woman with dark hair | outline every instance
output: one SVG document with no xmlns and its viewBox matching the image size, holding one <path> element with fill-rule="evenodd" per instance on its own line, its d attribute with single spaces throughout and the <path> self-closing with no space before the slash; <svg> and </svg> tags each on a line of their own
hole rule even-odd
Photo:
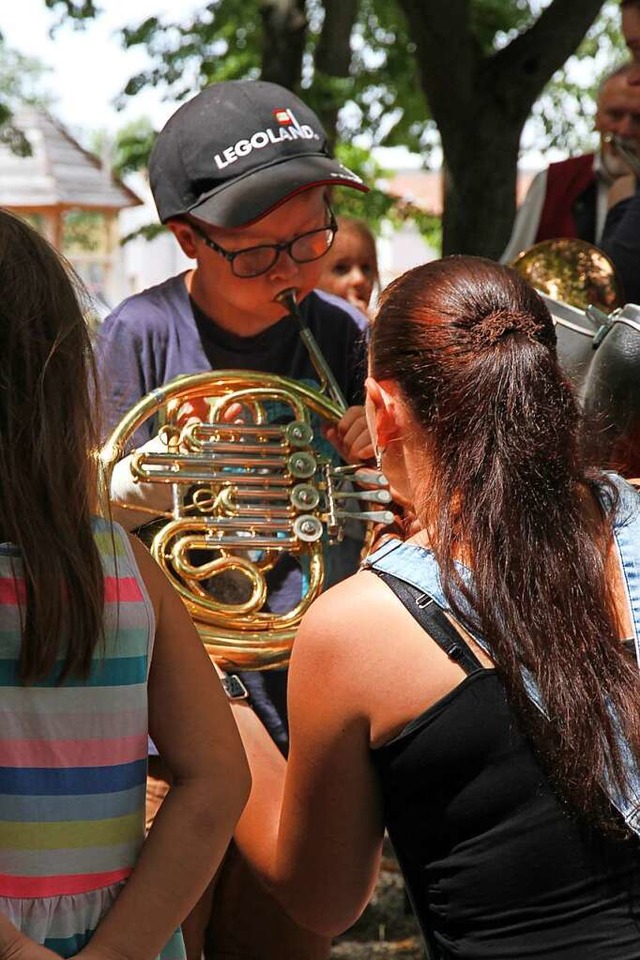
<svg viewBox="0 0 640 960">
<path fill-rule="evenodd" d="M 294 647 L 289 679 L 290 757 L 286 767 L 246 704 L 233 707 L 252 765 L 254 788 L 235 836 L 259 872 L 299 922 L 325 934 L 336 934 L 353 923 L 371 895 L 385 826 L 393 842 L 419 922 L 435 957 L 567 960 L 636 960 L 640 955 L 640 699 L 635 646 L 640 630 L 640 516 L 638 495 L 624 481 L 582 462 L 577 435 L 580 418 L 570 385 L 557 364 L 553 323 L 544 302 L 515 271 L 483 259 L 457 256 L 417 267 L 386 289 L 371 335 L 367 414 L 390 485 L 414 508 L 420 530 L 406 542 L 390 540 L 368 559 L 364 570 L 322 595 L 306 616 Z"/>
<path fill-rule="evenodd" d="M 97 491 L 97 432 L 92 415 L 93 364 L 87 326 L 78 299 L 79 287 L 51 246 L 24 222 L 0 210 L 0 956 L 14 960 L 33 960 L 80 955 L 87 960 L 185 960 L 184 942 L 178 928 L 220 864 L 249 788 L 249 776 L 239 737 L 224 695 L 185 607 L 147 551 L 115 523 L 100 515 Z M 175 778 L 167 803 L 143 844 L 148 732 L 160 746 Z"/>
</svg>

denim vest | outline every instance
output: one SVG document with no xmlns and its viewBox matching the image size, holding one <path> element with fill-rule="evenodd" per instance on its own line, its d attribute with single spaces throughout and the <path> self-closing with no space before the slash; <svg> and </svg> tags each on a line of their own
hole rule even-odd
<svg viewBox="0 0 640 960">
<path fill-rule="evenodd" d="M 614 522 L 614 537 L 624 576 L 632 616 L 636 657 L 640 666 L 640 497 L 634 488 L 617 475 L 608 474 L 618 492 L 618 502 Z M 385 543 L 366 560 L 363 566 L 390 573 L 411 584 L 430 596 L 444 609 L 450 611 L 450 606 L 443 592 L 438 565 L 432 552 L 414 544 L 391 540 Z M 603 783 L 603 789 L 628 826 L 636 835 L 640 836 L 640 766 L 633 758 L 621 734 L 620 739 L 629 785 L 625 791 L 621 791 L 609 782 Z M 535 680 L 527 668 L 522 668 L 525 689 L 532 702 L 545 715 L 545 708 Z M 482 649 L 491 657 L 491 650 L 484 639 L 474 634 L 474 638 Z M 606 492 L 600 495 L 604 506 L 608 507 Z M 468 576 L 470 572 L 462 570 Z"/>
</svg>

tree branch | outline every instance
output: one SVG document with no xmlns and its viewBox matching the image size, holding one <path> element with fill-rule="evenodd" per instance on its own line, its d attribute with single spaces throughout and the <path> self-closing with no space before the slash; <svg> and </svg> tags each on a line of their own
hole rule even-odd
<svg viewBox="0 0 640 960">
<path fill-rule="evenodd" d="M 511 115 L 526 118 L 539 95 L 556 71 L 561 68 L 577 47 L 589 29 L 603 5 L 603 0 L 553 0 L 532 26 L 517 37 L 503 49 L 492 56 L 486 63 L 486 81 L 500 91 Z"/>
<path fill-rule="evenodd" d="M 304 0 L 260 0 L 260 8 L 263 24 L 262 64 L 261 75 L 263 80 L 274 82 L 293 90 L 299 88 L 307 26 Z"/>
<path fill-rule="evenodd" d="M 56 10 L 61 7 L 63 8 L 63 17 L 68 17 L 74 20 L 79 21 L 95 18 L 101 11 L 92 0 L 45 0 L 45 5 L 52 10 Z"/>
<path fill-rule="evenodd" d="M 488 57 L 483 56 L 469 24 L 469 0 L 397 0 L 405 13 L 417 46 L 421 83 L 436 121 L 445 135 L 453 115 L 460 110 L 473 118 L 479 100 L 491 97 L 510 122 L 524 123 L 535 101 L 553 75 L 574 51 L 595 19 L 604 0 L 553 0 L 532 26 L 519 35 L 500 51 Z"/>
<path fill-rule="evenodd" d="M 340 108 L 348 98 L 350 85 L 348 81 L 352 56 L 351 37 L 359 9 L 359 0 L 324 0 L 325 15 L 315 54 L 315 67 L 314 82 L 310 94 L 315 108 L 328 135 L 330 142 L 334 145 L 336 134 L 337 117 Z"/>
<path fill-rule="evenodd" d="M 337 77 L 348 77 L 351 58 L 351 35 L 359 7 L 359 0 L 324 0 L 325 15 L 319 40 L 316 48 L 315 59 L 316 67 L 326 74 Z"/>
<path fill-rule="evenodd" d="M 426 96 L 435 119 L 446 116 L 453 100 L 461 110 L 464 105 L 471 107 L 474 88 L 473 80 L 481 57 L 479 46 L 470 28 L 469 17 L 469 0 L 397 0 L 404 12 L 417 49 L 416 56 L 422 88 Z"/>
</svg>

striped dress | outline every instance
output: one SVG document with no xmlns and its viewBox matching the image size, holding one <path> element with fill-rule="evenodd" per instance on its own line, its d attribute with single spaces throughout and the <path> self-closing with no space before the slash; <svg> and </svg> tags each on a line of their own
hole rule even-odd
<svg viewBox="0 0 640 960">
<path fill-rule="evenodd" d="M 57 687 L 53 678 L 22 688 L 16 680 L 20 642 L 20 606 L 24 603 L 25 589 L 19 552 L 9 544 L 0 544 L 0 909 L 21 931 L 65 958 L 72 956 L 84 946 L 121 889 L 136 862 L 143 841 L 147 747 L 147 682 L 155 625 L 153 610 L 125 532 L 118 526 L 96 518 L 93 530 L 105 570 L 105 651 L 99 643 L 88 680 L 69 679 Z M 161 954 L 164 960 L 180 960 L 185 956 L 181 934 L 176 932 Z"/>
</svg>

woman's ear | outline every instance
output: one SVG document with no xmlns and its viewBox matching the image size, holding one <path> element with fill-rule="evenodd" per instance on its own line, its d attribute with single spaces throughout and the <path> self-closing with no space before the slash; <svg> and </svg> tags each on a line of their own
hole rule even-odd
<svg viewBox="0 0 640 960">
<path fill-rule="evenodd" d="M 378 446 L 386 447 L 392 440 L 396 440 L 403 435 L 404 417 L 404 412 L 397 385 L 392 381 L 387 380 L 377 381 L 372 377 L 368 377 L 365 382 L 368 402 L 373 416 L 375 427 L 375 434 Z M 374 425 L 370 423 L 370 429 Z"/>
</svg>

